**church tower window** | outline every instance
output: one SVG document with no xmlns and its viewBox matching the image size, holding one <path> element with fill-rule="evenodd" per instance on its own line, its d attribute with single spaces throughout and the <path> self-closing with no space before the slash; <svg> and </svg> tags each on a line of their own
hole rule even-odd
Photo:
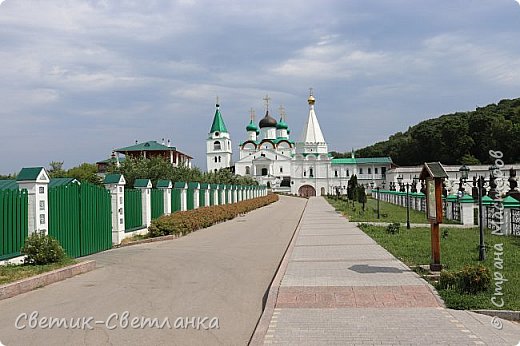
<svg viewBox="0 0 520 346">
<path fill-rule="evenodd" d="M 338 172 L 339 171 L 335 170 L 335 177 L 338 177 Z"/>
<path fill-rule="evenodd" d="M 221 150 L 221 145 L 220 141 L 215 141 L 214 144 L 214 150 Z"/>
<path fill-rule="evenodd" d="M 313 170 L 311 167 L 309 170 L 309 176 L 311 177 L 315 176 L 313 174 Z"/>
</svg>

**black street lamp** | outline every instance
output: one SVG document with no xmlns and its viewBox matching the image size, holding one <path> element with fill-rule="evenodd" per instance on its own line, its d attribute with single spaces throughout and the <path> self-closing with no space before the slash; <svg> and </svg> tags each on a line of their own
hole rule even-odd
<svg viewBox="0 0 520 346">
<path fill-rule="evenodd" d="M 405 192 L 403 181 L 403 176 L 401 175 L 400 174 L 397 178 L 400 189 L 398 190 L 401 192 Z"/>
<path fill-rule="evenodd" d="M 483 209 L 482 201 L 484 185 L 485 180 L 483 176 L 478 177 L 478 199 L 479 221 L 479 261 L 484 261 L 486 256 L 485 253 L 485 247 L 484 240 Z"/>
<path fill-rule="evenodd" d="M 411 192 L 413 193 L 417 193 L 417 184 L 419 179 L 418 178 L 416 174 L 413 178 L 413 181 L 411 187 Z"/>
<path fill-rule="evenodd" d="M 461 176 L 459 182 L 459 191 L 460 191 L 462 196 L 464 196 L 465 192 L 465 188 L 463 186 L 466 182 L 468 178 L 468 174 L 470 170 L 466 165 L 464 165 L 458 169 L 461 174 Z"/>
<path fill-rule="evenodd" d="M 406 202 L 407 220 L 407 229 L 410 229 L 410 213 L 409 206 L 410 208 L 409 197 L 409 190 L 410 184 L 408 183 L 406 183 Z"/>
</svg>

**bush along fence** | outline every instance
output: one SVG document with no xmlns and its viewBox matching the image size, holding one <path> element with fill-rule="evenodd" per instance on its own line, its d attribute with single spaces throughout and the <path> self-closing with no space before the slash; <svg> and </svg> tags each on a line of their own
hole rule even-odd
<svg viewBox="0 0 520 346">
<path fill-rule="evenodd" d="M 0 261 L 20 257 L 20 250 L 28 236 L 35 232 L 51 235 L 59 241 L 69 256 L 78 257 L 109 249 L 114 244 L 120 244 L 122 240 L 137 234 L 147 233 L 152 220 L 179 211 L 194 210 L 204 206 L 208 207 L 239 202 L 267 195 L 267 186 L 244 186 L 238 185 L 204 184 L 193 182 L 173 182 L 159 179 L 154 189 L 149 179 L 136 179 L 133 187 L 127 186 L 124 177 L 119 174 L 110 174 L 105 176 L 104 187 L 78 181 L 72 178 L 62 178 L 50 179 L 44 167 L 22 168 L 16 180 L 0 180 Z"/>
<path fill-rule="evenodd" d="M 501 227 L 501 233 L 507 235 L 513 235 L 520 236 L 520 202 L 509 195 L 500 201 L 503 207 L 503 215 L 502 220 L 497 220 L 496 209 L 493 205 L 498 201 L 486 195 L 482 198 L 483 210 L 483 223 L 485 227 L 492 228 L 492 223 L 500 223 Z M 479 222 L 478 209 L 478 200 L 470 195 L 466 194 L 461 197 L 454 195 L 449 195 L 443 198 L 443 214 L 446 219 L 456 221 L 462 225 L 473 226 L 478 226 Z M 406 207 L 407 199 L 407 192 L 384 190 L 371 190 L 373 198 L 386 202 L 404 207 Z M 408 201 L 410 208 L 419 211 L 426 212 L 426 197 L 422 192 L 408 193 Z"/>
</svg>

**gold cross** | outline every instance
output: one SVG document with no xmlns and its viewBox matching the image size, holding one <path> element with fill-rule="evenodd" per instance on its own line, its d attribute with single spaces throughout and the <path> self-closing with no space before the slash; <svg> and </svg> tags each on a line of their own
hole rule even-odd
<svg viewBox="0 0 520 346">
<path fill-rule="evenodd" d="M 313 96 L 313 88 L 309 88 L 310 96 Z"/>
<path fill-rule="evenodd" d="M 255 111 L 252 107 L 250 110 L 250 115 L 251 121 L 254 121 L 255 115 Z"/>
</svg>

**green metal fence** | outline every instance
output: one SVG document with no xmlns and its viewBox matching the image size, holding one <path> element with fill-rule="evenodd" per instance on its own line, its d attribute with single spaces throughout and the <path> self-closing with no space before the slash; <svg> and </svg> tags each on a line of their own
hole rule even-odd
<svg viewBox="0 0 520 346">
<path fill-rule="evenodd" d="M 159 189 L 152 189 L 151 192 L 151 219 L 155 219 L 163 215 L 164 215 L 164 191 Z"/>
<path fill-rule="evenodd" d="M 19 191 L 17 190 L 0 190 L 0 259 L 7 259 L 18 256 L 28 234 L 28 199 L 26 190 Z"/>
<path fill-rule="evenodd" d="M 48 192 L 49 204 L 49 234 L 58 240 L 69 256 L 74 257 L 84 256 L 111 248 L 112 244 L 111 203 L 110 193 L 106 189 L 87 183 L 73 183 L 50 188 Z"/>
<path fill-rule="evenodd" d="M 181 189 L 172 189 L 171 197 L 172 203 L 171 202 L 172 206 L 171 205 L 172 210 L 171 211 L 172 213 L 181 210 Z"/>
<path fill-rule="evenodd" d="M 143 226 L 142 211 L 142 194 L 141 190 L 135 189 L 125 189 L 124 203 L 125 217 L 125 231 L 131 231 L 135 229 Z"/>
<path fill-rule="evenodd" d="M 205 199 L 206 189 L 200 189 L 199 192 L 199 205 L 200 207 L 204 207 L 205 205 Z"/>
</svg>

